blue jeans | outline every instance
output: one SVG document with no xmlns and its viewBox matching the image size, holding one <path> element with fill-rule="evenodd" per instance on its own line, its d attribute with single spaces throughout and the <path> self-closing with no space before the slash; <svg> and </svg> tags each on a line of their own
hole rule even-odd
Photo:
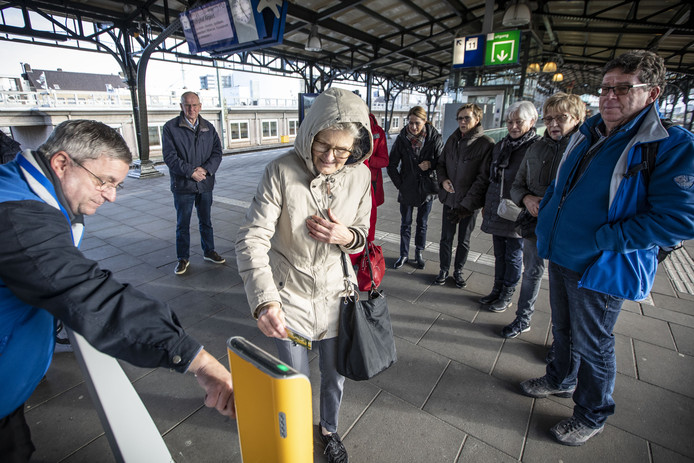
<svg viewBox="0 0 694 463">
<path fill-rule="evenodd" d="M 410 206 L 400 203 L 401 220 L 400 241 L 400 256 L 408 256 L 411 236 L 411 229 L 414 206 Z M 415 246 L 417 250 L 423 250 L 426 243 L 427 221 L 434 200 L 430 200 L 417 207 L 416 227 L 415 238 Z"/>
<path fill-rule="evenodd" d="M 546 368 L 547 378 L 550 385 L 566 389 L 576 384 L 574 395 L 574 416 L 589 427 L 597 428 L 603 425 L 609 415 L 614 414 L 615 406 L 612 396 L 614 388 L 616 373 L 615 340 L 612 332 L 622 307 L 623 299 L 578 287 L 578 283 L 582 275 L 550 261 L 549 266 L 550 292 L 555 358 Z"/>
<path fill-rule="evenodd" d="M 177 214 L 176 237 L 176 251 L 178 259 L 189 259 L 190 249 L 190 221 L 194 204 L 195 206 L 198 219 L 202 251 L 206 253 L 215 249 L 214 244 L 213 230 L 211 220 L 211 207 L 213 198 L 212 191 L 201 193 L 173 193 L 175 209 Z"/>
<path fill-rule="evenodd" d="M 453 208 L 443 205 L 442 225 L 439 254 L 440 266 L 440 270 L 445 271 L 449 271 L 452 251 L 452 245 L 456 232 L 456 227 L 458 230 L 458 236 L 454 267 L 455 271 L 462 270 L 466 262 L 469 251 L 471 234 L 475 227 L 478 210 L 474 211 L 472 215 L 464 218 L 457 224 L 450 221 L 448 216 Z"/>
<path fill-rule="evenodd" d="M 529 324 L 534 311 L 534 304 L 537 299 L 540 289 L 542 276 L 544 272 L 545 266 L 544 260 L 538 255 L 536 239 L 524 239 L 523 246 L 523 263 L 524 267 L 516 314 L 517 318 Z"/>
<path fill-rule="evenodd" d="M 509 238 L 496 235 L 493 235 L 493 244 L 495 260 L 495 282 L 502 282 L 505 287 L 515 287 L 521 277 L 523 254 L 523 238 Z"/>
<path fill-rule="evenodd" d="M 337 432 L 339 413 L 343 392 L 345 378 L 337 372 L 336 362 L 337 358 L 337 337 L 312 342 L 312 348 L 317 350 L 319 358 L 319 367 L 321 376 L 320 387 L 320 424 L 327 431 L 331 433 Z M 310 377 L 308 354 L 307 349 L 290 341 L 275 338 L 280 360 L 289 365 L 308 377 Z"/>
</svg>

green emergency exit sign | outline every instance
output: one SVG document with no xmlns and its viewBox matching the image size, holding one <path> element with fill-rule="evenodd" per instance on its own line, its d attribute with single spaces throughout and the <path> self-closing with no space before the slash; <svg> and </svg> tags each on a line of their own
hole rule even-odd
<svg viewBox="0 0 694 463">
<path fill-rule="evenodd" d="M 513 64 L 518 62 L 520 43 L 520 30 L 513 30 L 511 31 L 492 33 L 487 34 L 485 60 L 485 65 L 496 65 Z"/>
</svg>

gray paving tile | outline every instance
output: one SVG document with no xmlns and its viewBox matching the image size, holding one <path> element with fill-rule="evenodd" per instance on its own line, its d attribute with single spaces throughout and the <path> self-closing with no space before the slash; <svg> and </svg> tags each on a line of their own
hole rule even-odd
<svg viewBox="0 0 694 463">
<path fill-rule="evenodd" d="M 100 261 L 104 259 L 123 254 L 122 250 L 116 247 L 109 244 L 104 244 L 97 247 L 93 247 L 86 249 L 82 249 L 84 255 L 91 260 Z M 102 240 L 97 238 L 98 241 L 102 243 L 106 243 Z"/>
<path fill-rule="evenodd" d="M 113 273 L 117 280 L 123 283 L 128 283 L 136 286 L 153 281 L 166 275 L 163 270 L 158 269 L 150 264 L 144 262 Z"/>
<path fill-rule="evenodd" d="M 632 341 L 632 338 L 623 335 L 615 334 L 615 349 L 618 373 L 627 375 L 633 378 L 637 378 L 637 369 Z"/>
<path fill-rule="evenodd" d="M 614 397 L 616 405 L 616 412 L 607 422 L 632 434 L 691 458 L 694 458 L 694 441 L 691 437 L 691 429 L 694 429 L 694 400 L 690 398 L 626 376 L 618 374 L 615 387 Z"/>
<path fill-rule="evenodd" d="M 634 344 L 639 380 L 694 398 L 694 357 L 683 354 L 647 343 L 635 340 Z"/>
<path fill-rule="evenodd" d="M 694 303 L 690 300 L 681 299 L 658 294 L 654 294 L 653 297 L 655 307 L 694 316 Z"/>
<path fill-rule="evenodd" d="M 397 270 L 390 268 L 395 259 L 390 261 L 386 260 L 387 270 L 380 287 L 387 294 L 397 294 L 397 297 L 410 302 L 414 302 L 428 287 L 428 283 L 409 274 L 414 268 L 406 265 Z"/>
<path fill-rule="evenodd" d="M 691 463 L 694 459 L 694 458 L 689 458 L 685 456 L 664 448 L 655 444 L 651 444 L 651 450 L 653 458 L 653 463 Z"/>
<path fill-rule="evenodd" d="M 679 325 L 672 323 L 670 325 L 674 339 L 675 339 L 676 350 L 681 353 L 691 356 L 694 356 L 694 328 Z"/>
<path fill-rule="evenodd" d="M 465 433 L 451 426 L 386 392 L 382 392 L 369 407 L 359 421 L 350 431 L 344 440 L 351 462 L 391 462 L 410 463 L 433 462 L 455 462 L 460 448 L 465 437 Z"/>
<path fill-rule="evenodd" d="M 431 351 L 396 337 L 396 346 L 398 357 L 397 362 L 388 369 L 370 380 L 371 384 L 419 408 L 422 407 L 450 360 Z"/>
<path fill-rule="evenodd" d="M 652 306 L 645 305 L 647 306 L 643 306 L 644 315 L 650 317 L 681 325 L 687 327 L 694 328 L 694 315 L 685 314 Z"/>
<path fill-rule="evenodd" d="M 395 336 L 402 338 L 414 344 L 418 342 L 438 317 L 439 313 L 431 309 L 402 300 L 395 296 L 388 295 L 388 307 Z"/>
<path fill-rule="evenodd" d="M 628 312 L 622 311 L 619 316 L 613 332 L 671 349 L 674 349 L 674 345 L 668 324 L 664 321 L 648 317 L 638 315 Z"/>
<path fill-rule="evenodd" d="M 203 406 L 177 425 L 164 436 L 164 440 L 174 460 L 178 463 L 218 462 L 237 463 L 242 462 L 236 421 L 220 415 L 214 410 Z"/>
<path fill-rule="evenodd" d="M 44 378 L 39 384 L 32 396 L 26 401 L 26 410 L 32 409 L 41 404 L 84 382 L 79 366 L 76 361 L 74 353 L 68 352 L 54 354 L 52 362 Z"/>
<path fill-rule="evenodd" d="M 503 338 L 491 336 L 487 329 L 450 316 L 442 315 L 434 324 L 421 341 L 419 345 L 446 357 L 486 373 L 491 372 L 498 355 L 503 344 Z"/>
<path fill-rule="evenodd" d="M 468 436 L 465 440 L 463 449 L 457 461 L 462 463 L 466 462 L 485 463 L 509 463 L 518 461 L 517 459 L 512 457 L 493 447 L 488 445 L 482 441 L 471 436 Z"/>
<path fill-rule="evenodd" d="M 444 374 L 423 410 L 433 415 L 495 448 L 515 458 L 519 458 L 524 444 L 524 434 L 532 409 L 532 399 L 519 394 L 503 381 L 453 361 Z"/>
<path fill-rule="evenodd" d="M 103 433 L 100 422 L 85 384 L 83 383 L 75 387 L 67 390 L 46 403 L 26 411 L 25 415 L 36 450 L 31 461 L 59 461 Z"/>
<path fill-rule="evenodd" d="M 97 438 L 85 446 L 79 449 L 64 460 L 61 460 L 61 463 L 95 463 L 93 462 L 105 463 L 116 462 L 107 439 L 105 435 L 102 435 Z"/>
<path fill-rule="evenodd" d="M 480 306 L 475 297 L 465 290 L 462 290 L 455 287 L 433 285 L 428 287 L 424 293 L 416 300 L 417 304 L 457 318 L 469 321 L 473 321 L 478 313 Z"/>
</svg>

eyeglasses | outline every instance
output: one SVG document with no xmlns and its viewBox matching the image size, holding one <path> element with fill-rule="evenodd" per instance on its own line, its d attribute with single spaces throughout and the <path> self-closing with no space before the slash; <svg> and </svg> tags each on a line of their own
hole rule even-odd
<svg viewBox="0 0 694 463">
<path fill-rule="evenodd" d="M 601 96 L 607 96 L 611 90 L 614 92 L 615 96 L 623 96 L 629 93 L 629 91 L 633 88 L 647 87 L 650 84 L 643 83 L 641 84 L 628 85 L 606 86 L 602 86 L 598 88 L 598 94 Z"/>
<path fill-rule="evenodd" d="M 459 122 L 464 121 L 467 123 L 469 123 L 473 118 L 469 116 L 465 116 L 463 117 L 458 117 L 455 119 Z"/>
<path fill-rule="evenodd" d="M 84 166 L 73 158 L 71 158 L 72 162 L 73 162 L 80 167 L 86 171 L 101 184 L 95 188 L 99 191 L 105 191 L 111 188 L 117 191 L 122 190 L 124 186 L 122 182 L 117 184 L 112 184 L 114 183 L 104 181 L 98 176 Z"/>
<path fill-rule="evenodd" d="M 513 126 L 514 124 L 520 127 L 521 126 L 527 121 L 523 120 L 517 119 L 519 120 L 506 120 L 506 125 L 509 126 Z"/>
<path fill-rule="evenodd" d="M 546 126 L 548 126 L 552 124 L 552 122 L 556 122 L 558 124 L 563 124 L 572 116 L 564 114 L 561 114 L 555 117 L 543 117 L 542 119 Z"/>
<path fill-rule="evenodd" d="M 313 151 L 319 154 L 325 154 L 332 150 L 335 158 L 340 159 L 345 159 L 352 155 L 352 150 L 345 148 L 331 146 L 327 144 L 320 141 L 314 140 L 312 147 Z"/>
</svg>

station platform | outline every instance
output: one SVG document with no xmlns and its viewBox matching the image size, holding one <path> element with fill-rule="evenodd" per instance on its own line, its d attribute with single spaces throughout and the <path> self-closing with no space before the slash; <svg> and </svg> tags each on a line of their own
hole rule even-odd
<svg viewBox="0 0 694 463">
<path fill-rule="evenodd" d="M 598 461 L 665 463 L 694 461 L 694 296 L 688 290 L 694 244 L 689 243 L 678 254 L 682 283 L 661 267 L 651 297 L 640 303 L 626 301 L 615 330 L 618 371 L 615 390 L 616 414 L 608 419 L 605 430 L 582 447 L 572 448 L 555 443 L 548 428 L 572 414 L 572 399 L 533 399 L 520 394 L 518 382 L 544 374 L 544 358 L 551 340 L 547 282 L 545 278 L 530 331 L 508 341 L 499 335 L 501 328 L 513 320 L 515 305 L 501 315 L 484 310 L 476 300 L 490 291 L 493 281 L 492 237 L 476 229 L 472 239 L 472 251 L 465 269 L 467 288 L 457 289 L 450 280 L 444 287 L 431 284 L 438 272 L 438 250 L 442 206 L 437 202 L 430 215 L 425 269 L 418 270 L 408 264 L 398 270 L 388 268 L 382 286 L 388 298 L 399 359 L 393 367 L 368 382 L 346 381 L 339 430 L 352 462 L 575 462 Z M 251 315 L 234 259 L 234 238 L 267 162 L 287 149 L 224 156 L 218 176 L 212 215 L 217 251 L 227 259 L 222 266 L 203 261 L 195 218 L 191 225 L 191 263 L 186 275 L 175 276 L 175 215 L 166 166 L 156 166 L 165 176 L 143 180 L 128 178 L 115 203 L 107 204 L 87 220 L 83 252 L 119 277 L 150 295 L 168 301 L 186 329 L 226 365 L 226 339 L 241 335 L 275 355 L 274 344 L 260 333 Z M 203 393 L 192 375 L 182 375 L 162 369 L 142 369 L 120 362 L 151 415 L 174 460 L 181 463 L 241 462 L 236 423 L 203 406 Z M 56 353 L 53 364 L 25 408 L 36 449 L 32 462 L 108 462 L 114 459 L 73 353 Z M 400 217 L 395 187 L 386 180 L 386 203 L 378 209 L 377 244 L 382 244 L 388 267 L 398 258 Z M 317 419 L 318 367 L 311 361 L 315 423 Z M 315 446 L 315 462 L 325 462 L 320 443 Z"/>
</svg>

